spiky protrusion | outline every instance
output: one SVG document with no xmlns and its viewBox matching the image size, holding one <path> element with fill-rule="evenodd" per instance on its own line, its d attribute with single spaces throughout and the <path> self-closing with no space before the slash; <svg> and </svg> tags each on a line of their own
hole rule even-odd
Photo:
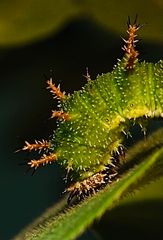
<svg viewBox="0 0 163 240">
<path fill-rule="evenodd" d="M 85 197 L 91 194 L 94 194 L 97 190 L 97 189 L 101 188 L 101 186 L 105 184 L 105 179 L 106 175 L 104 172 L 104 174 L 100 172 L 100 173 L 95 174 L 92 176 L 80 182 L 77 182 L 66 189 L 66 192 L 69 192 L 70 194 L 68 198 L 68 203 L 69 205 L 71 201 L 76 195 L 79 200 L 80 200 Z"/>
<path fill-rule="evenodd" d="M 25 146 L 21 149 L 23 150 L 27 150 L 29 151 L 36 150 L 34 151 L 39 150 L 44 150 L 49 148 L 50 147 L 50 143 L 46 140 L 39 141 L 35 140 L 35 143 L 31 144 L 29 142 L 25 141 Z"/>
<path fill-rule="evenodd" d="M 56 96 L 54 97 L 60 98 L 58 99 L 63 100 L 65 98 L 65 94 L 63 91 L 63 94 L 60 90 L 59 85 L 57 88 L 55 85 L 52 81 L 52 78 L 49 78 L 51 79 L 47 81 L 48 86 L 47 89 L 51 89 L 50 92 Z"/>
<path fill-rule="evenodd" d="M 54 111 L 53 109 L 51 118 L 55 118 L 56 117 L 60 119 L 66 120 L 70 120 L 70 118 L 69 114 L 62 111 Z"/>
<path fill-rule="evenodd" d="M 35 160 L 35 159 L 30 161 L 29 163 L 28 161 L 28 166 L 29 164 L 31 168 L 35 168 L 36 169 L 40 166 L 42 165 L 43 166 L 57 160 L 57 155 L 53 153 L 49 155 L 44 154 L 39 160 Z"/>
<path fill-rule="evenodd" d="M 79 182 L 79 181 L 73 184 L 64 191 L 70 193 L 67 201 L 69 205 L 75 196 L 79 201 L 89 195 L 93 194 L 98 191 L 106 185 L 116 179 L 117 179 L 118 175 L 118 170 L 121 164 L 121 158 L 125 158 L 125 152 L 123 146 L 120 146 L 117 151 L 113 154 L 111 161 L 112 162 L 107 165 L 106 164 L 104 170 L 100 171 L 97 173 Z"/>
<path fill-rule="evenodd" d="M 130 19 L 129 17 L 127 25 L 128 25 L 128 27 L 127 34 L 128 32 L 128 38 L 127 40 L 123 39 L 126 45 L 125 44 L 122 48 L 125 52 L 126 65 L 126 69 L 130 70 L 133 69 L 134 65 L 137 60 L 139 53 L 135 48 L 135 43 L 139 41 L 134 39 L 137 37 L 136 33 L 139 29 L 140 27 L 137 23 L 137 15 L 133 24 L 131 24 Z"/>
<path fill-rule="evenodd" d="M 102 188 L 108 183 L 111 183 L 115 178 L 117 175 L 116 167 L 110 164 L 111 165 L 106 166 L 106 167 L 104 170 L 97 173 L 88 178 L 84 179 L 83 181 L 77 182 L 66 189 L 66 192 L 69 192 L 70 194 L 67 201 L 68 201 L 68 204 L 70 204 L 72 199 L 76 196 L 79 201 L 89 195 L 93 194 L 98 191 Z"/>
<path fill-rule="evenodd" d="M 43 154 L 43 155 L 40 159 L 36 160 L 35 159 L 30 161 L 30 162 L 26 163 L 32 168 L 38 169 L 36 168 L 40 167 L 38 166 L 45 165 L 54 161 L 57 160 L 57 155 L 53 153 L 52 153 L 49 155 Z M 22 149 L 22 150 L 26 150 L 31 152 L 33 150 L 40 150 L 38 151 L 42 150 L 49 149 L 51 145 L 47 140 L 37 141 L 35 139 L 35 143 L 33 144 L 28 143 L 30 142 L 25 141 L 25 145 Z"/>
<path fill-rule="evenodd" d="M 91 77 L 88 70 L 88 66 L 86 69 L 86 75 L 83 75 L 87 80 L 89 83 L 91 81 Z"/>
</svg>

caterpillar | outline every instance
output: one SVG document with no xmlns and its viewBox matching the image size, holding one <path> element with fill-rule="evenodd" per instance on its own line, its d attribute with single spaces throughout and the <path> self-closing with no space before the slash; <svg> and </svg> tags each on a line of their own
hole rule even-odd
<svg viewBox="0 0 163 240">
<path fill-rule="evenodd" d="M 124 138 L 133 123 L 140 123 L 145 119 L 163 117 L 163 61 L 161 60 L 156 63 L 139 62 L 138 57 L 139 53 L 136 49 L 137 33 L 140 27 L 135 19 L 133 25 L 128 19 L 128 40 L 123 39 L 124 43 L 123 49 L 124 55 L 111 72 L 99 75 L 93 81 L 88 72 L 86 76 L 88 81 L 82 89 L 66 96 L 66 92 L 61 92 L 60 87 L 55 85 L 51 78 L 47 82 L 50 91 L 58 101 L 58 110 L 52 111 L 52 118 L 57 118 L 57 128 L 54 132 L 51 140 L 36 141 L 32 145 L 26 141 L 22 150 L 42 150 L 45 152 L 40 159 L 33 159 L 27 163 L 30 168 L 36 169 L 40 166 L 56 162 L 65 168 L 67 172 L 66 178 L 71 178 L 71 184 L 64 191 L 69 193 L 68 204 L 75 196 L 80 200 L 91 194 L 93 194 L 106 185 L 110 183 L 117 178 L 120 162 L 120 158 L 125 158 L 125 151 L 123 145 Z"/>
</svg>

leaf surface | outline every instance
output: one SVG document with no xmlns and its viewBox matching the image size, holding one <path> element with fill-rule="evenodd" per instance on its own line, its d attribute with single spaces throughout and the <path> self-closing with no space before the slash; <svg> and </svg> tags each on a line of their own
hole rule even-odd
<svg viewBox="0 0 163 240">
<path fill-rule="evenodd" d="M 43 215 L 39 223 L 31 229 L 27 231 L 25 230 L 16 237 L 15 240 L 23 239 L 30 240 L 53 240 L 51 239 L 59 240 L 63 239 L 66 240 L 70 240 L 74 239 L 78 236 L 96 219 L 100 217 L 105 211 L 114 207 L 121 198 L 125 196 L 128 192 L 133 191 L 146 184 L 154 180 L 163 175 L 163 137 L 162 139 L 163 132 L 163 128 L 148 138 L 145 142 L 145 144 L 143 140 L 137 144 L 130 150 L 125 163 L 124 166 L 130 163 L 131 165 L 119 178 L 117 181 L 106 187 L 93 196 L 86 199 L 78 205 L 66 209 L 55 217 L 51 215 L 44 217 L 47 213 Z"/>
</svg>

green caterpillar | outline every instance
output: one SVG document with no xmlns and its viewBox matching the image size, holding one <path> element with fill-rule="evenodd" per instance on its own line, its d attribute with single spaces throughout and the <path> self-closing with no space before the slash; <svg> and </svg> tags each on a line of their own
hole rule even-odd
<svg viewBox="0 0 163 240">
<path fill-rule="evenodd" d="M 138 62 L 138 57 L 139 53 L 135 48 L 136 39 L 136 34 L 140 26 L 135 21 L 132 25 L 129 20 L 128 25 L 128 40 L 124 40 L 125 42 L 123 49 L 125 53 L 123 59 L 119 60 L 112 72 L 100 75 L 93 82 L 87 72 L 87 84 L 79 91 L 74 92 L 72 95 L 66 95 L 60 91 L 60 89 L 53 84 L 51 79 L 47 82 L 48 86 L 59 102 L 59 111 L 53 111 L 52 117 L 58 117 L 58 127 L 50 141 L 36 141 L 34 144 L 26 143 L 22 150 L 34 150 L 49 149 L 49 155 L 44 154 L 39 160 L 32 160 L 28 163 L 30 167 L 35 168 L 55 161 L 64 167 L 67 171 L 67 177 L 71 173 L 74 183 L 65 190 L 70 193 L 68 203 L 75 196 L 81 199 L 90 194 L 94 193 L 117 177 L 120 157 L 124 157 L 123 140 L 124 136 L 127 132 L 133 122 L 139 123 L 145 118 L 163 117 L 163 61 L 161 60 L 157 63 Z"/>
</svg>

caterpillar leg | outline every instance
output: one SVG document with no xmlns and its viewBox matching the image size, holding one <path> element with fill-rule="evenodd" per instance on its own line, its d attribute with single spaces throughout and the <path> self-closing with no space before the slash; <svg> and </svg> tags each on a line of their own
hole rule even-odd
<svg viewBox="0 0 163 240">
<path fill-rule="evenodd" d="M 69 192 L 70 194 L 67 201 L 69 205 L 71 203 L 72 199 L 76 196 L 78 200 L 81 200 L 87 196 L 88 196 L 95 193 L 95 192 L 105 184 L 105 180 L 106 174 L 103 174 L 102 172 L 98 172 L 100 173 L 95 174 L 92 176 L 88 178 L 83 180 L 84 181 L 77 182 L 66 189 L 66 192 Z"/>
<path fill-rule="evenodd" d="M 112 160 L 107 166 L 106 164 L 104 170 L 101 171 L 79 182 L 79 181 L 73 184 L 64 191 L 70 193 L 67 201 L 69 205 L 75 196 L 78 200 L 79 201 L 90 195 L 91 195 L 97 192 L 104 187 L 109 183 L 113 182 L 112 181 L 117 179 L 118 175 L 118 170 L 121 164 L 120 161 L 121 157 L 123 160 L 125 157 L 125 151 L 123 146 L 121 145 L 120 145 L 115 153 L 113 153 Z"/>
<path fill-rule="evenodd" d="M 77 182 L 66 189 L 65 193 L 66 192 L 70 193 L 67 201 L 69 205 L 71 203 L 72 199 L 76 196 L 79 201 L 90 195 L 91 195 L 103 188 L 107 183 L 111 183 L 118 173 L 107 166 L 106 169 L 100 172 L 95 174 L 88 178 L 83 180 L 84 181 Z M 112 165 L 111 167 L 113 167 Z"/>
</svg>

